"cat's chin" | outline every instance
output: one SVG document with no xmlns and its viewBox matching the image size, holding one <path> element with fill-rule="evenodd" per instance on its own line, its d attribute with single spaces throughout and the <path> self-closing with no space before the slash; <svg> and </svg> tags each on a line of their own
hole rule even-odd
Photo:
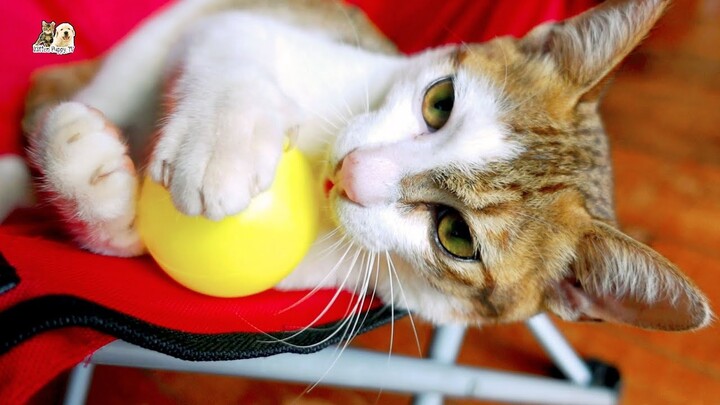
<svg viewBox="0 0 720 405">
<path fill-rule="evenodd" d="M 349 237 L 356 243 L 366 250 L 372 252 L 381 252 L 392 250 L 393 244 L 382 226 L 376 218 L 387 217 L 387 209 L 380 206 L 365 207 L 353 202 L 337 193 L 330 198 L 330 204 L 333 218 L 336 223 L 344 232 Z"/>
</svg>

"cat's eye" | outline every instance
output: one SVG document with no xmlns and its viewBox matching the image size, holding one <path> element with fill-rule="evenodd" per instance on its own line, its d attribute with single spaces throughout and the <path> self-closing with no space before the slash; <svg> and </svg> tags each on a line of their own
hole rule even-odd
<svg viewBox="0 0 720 405">
<path fill-rule="evenodd" d="M 449 119 L 454 105 L 455 94 L 453 80 L 450 76 L 439 80 L 431 84 L 426 91 L 422 103 L 422 115 L 428 128 L 434 131 L 439 129 L 445 125 Z"/>
<path fill-rule="evenodd" d="M 442 207 L 437 214 L 437 230 L 436 228 L 437 241 L 444 250 L 451 255 L 457 258 L 465 260 L 478 260 L 479 258 L 475 246 L 472 235 L 467 224 L 460 214 L 456 210 L 446 207 Z"/>
</svg>

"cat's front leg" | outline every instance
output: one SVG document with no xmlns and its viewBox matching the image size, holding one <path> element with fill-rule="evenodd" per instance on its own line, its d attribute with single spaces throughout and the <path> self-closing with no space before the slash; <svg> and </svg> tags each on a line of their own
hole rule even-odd
<svg viewBox="0 0 720 405">
<path fill-rule="evenodd" d="M 203 215 L 213 220 L 240 212 L 247 207 L 252 197 L 269 187 L 274 177 L 277 164 L 282 153 L 285 133 L 291 122 L 289 103 L 273 82 L 259 71 L 234 67 L 231 73 L 220 69 L 211 73 L 188 69 L 177 82 L 172 93 L 174 108 L 162 129 L 149 166 L 149 172 L 154 180 L 166 186 L 171 192 L 175 206 L 188 215 Z"/>
<path fill-rule="evenodd" d="M 144 248 L 134 224 L 138 181 L 134 165 L 127 153 L 127 147 L 118 128 L 108 121 L 101 112 L 78 102 L 65 102 L 57 105 L 49 110 L 37 133 L 30 137 L 31 158 L 42 174 L 42 188 L 49 193 L 51 203 L 56 206 L 68 224 L 73 237 L 86 249 L 98 253 L 116 256 L 133 256 L 141 254 Z"/>
</svg>

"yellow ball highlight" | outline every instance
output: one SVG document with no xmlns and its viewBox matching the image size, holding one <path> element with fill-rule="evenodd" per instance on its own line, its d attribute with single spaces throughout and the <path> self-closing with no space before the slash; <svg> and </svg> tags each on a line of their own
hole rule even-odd
<svg viewBox="0 0 720 405">
<path fill-rule="evenodd" d="M 310 164 L 298 150 L 292 149 L 283 152 L 274 181 L 270 189 L 253 198 L 248 208 L 241 213 L 216 222 L 200 216 L 192 217 L 180 213 L 173 204 L 169 192 L 149 178 L 145 179 L 140 195 L 138 210 L 138 228 L 148 250 L 158 264 L 175 280 L 186 287 L 204 294 L 221 297 L 235 297 L 251 295 L 271 288 L 291 272 L 301 261 L 316 238 L 318 222 L 318 202 Z"/>
</svg>

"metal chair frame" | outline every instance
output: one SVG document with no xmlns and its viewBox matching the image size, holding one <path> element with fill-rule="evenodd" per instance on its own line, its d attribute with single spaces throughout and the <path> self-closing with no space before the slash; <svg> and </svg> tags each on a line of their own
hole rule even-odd
<svg viewBox="0 0 720 405">
<path fill-rule="evenodd" d="M 618 397 L 618 390 L 598 385 L 594 380 L 592 367 L 578 356 L 546 314 L 540 314 L 528 320 L 526 324 L 545 351 L 566 378 L 565 380 L 465 366 L 454 364 L 467 331 L 464 326 L 443 326 L 435 329 L 428 358 L 417 358 L 387 354 L 348 347 L 338 358 L 336 348 L 330 347 L 313 354 L 281 354 L 269 357 L 230 361 L 196 362 L 182 360 L 120 341 L 113 342 L 94 353 L 87 361 L 76 366 L 71 373 L 64 401 L 65 405 L 83 405 L 90 387 L 94 368 L 97 364 L 215 374 L 313 384 L 351 388 L 379 390 L 414 394 L 413 405 L 441 405 L 444 397 L 499 401 L 511 403 L 601 405 L 616 404 Z"/>
</svg>

